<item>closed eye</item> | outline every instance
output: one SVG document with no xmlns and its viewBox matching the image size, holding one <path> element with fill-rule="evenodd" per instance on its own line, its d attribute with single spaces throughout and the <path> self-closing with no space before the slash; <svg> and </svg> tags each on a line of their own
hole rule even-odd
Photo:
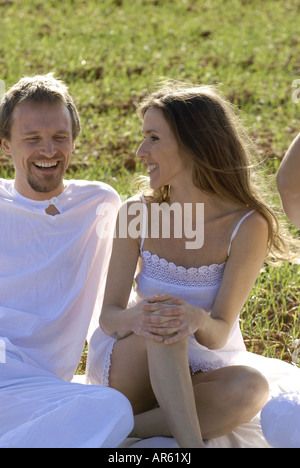
<svg viewBox="0 0 300 468">
<path fill-rule="evenodd" d="M 62 135 L 57 135 L 59 136 L 55 136 L 55 139 L 59 141 L 63 141 L 68 138 L 66 137 L 68 136 Z"/>
<path fill-rule="evenodd" d="M 26 141 L 31 142 L 35 142 L 39 140 L 41 138 L 37 136 L 35 137 L 30 137 L 25 139 Z"/>
<path fill-rule="evenodd" d="M 152 141 L 158 141 L 159 139 L 160 138 L 155 135 L 153 135 L 150 137 Z"/>
</svg>

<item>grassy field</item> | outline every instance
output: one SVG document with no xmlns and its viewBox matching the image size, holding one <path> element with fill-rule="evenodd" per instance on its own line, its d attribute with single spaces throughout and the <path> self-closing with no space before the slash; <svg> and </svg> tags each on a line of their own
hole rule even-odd
<svg viewBox="0 0 300 468">
<path fill-rule="evenodd" d="M 84 127 L 67 177 L 102 180 L 114 186 L 122 196 L 129 196 L 131 180 L 142 170 L 135 161 L 135 152 L 141 138 L 140 129 L 141 125 L 136 116 L 136 104 L 160 77 L 179 78 L 195 83 L 217 84 L 238 108 L 245 124 L 257 146 L 264 165 L 265 183 L 272 194 L 272 202 L 280 206 L 274 180 L 281 158 L 299 129 L 300 106 L 292 96 L 300 97 L 292 82 L 300 78 L 300 5 L 298 0 L 214 0 L 65 0 L 61 2 L 57 0 L 0 0 L 0 78 L 8 88 L 24 75 L 53 72 L 67 82 L 79 108 Z M 285 264 L 280 267 L 265 266 L 241 315 L 241 324 L 248 349 L 270 356 L 275 356 L 290 361 L 297 361 L 295 340 L 299 336 L 300 326 L 299 292 L 300 286 L 300 266 Z M 13 177 L 13 171 L 9 161 L 2 155 L 0 159 L 0 177 Z M 85 352 L 80 370 L 84 369 Z"/>
</svg>

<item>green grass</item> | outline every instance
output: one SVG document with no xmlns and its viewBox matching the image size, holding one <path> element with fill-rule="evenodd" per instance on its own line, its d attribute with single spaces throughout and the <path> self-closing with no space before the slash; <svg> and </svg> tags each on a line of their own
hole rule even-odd
<svg viewBox="0 0 300 468">
<path fill-rule="evenodd" d="M 300 335 L 300 325 L 299 321 L 300 313 L 299 294 L 300 272 L 298 265 L 291 265 L 286 262 L 283 266 L 274 268 L 275 267 L 266 266 L 262 269 L 261 273 L 241 314 L 241 327 L 246 345 L 247 349 L 269 357 L 276 357 L 291 362 L 293 353 L 299 345 L 294 342 Z"/>
<path fill-rule="evenodd" d="M 0 77 L 8 88 L 24 75 L 53 72 L 67 82 L 78 106 L 83 124 L 83 131 L 78 141 L 68 177 L 102 180 L 116 188 L 121 195 L 129 196 L 131 180 L 141 170 L 135 160 L 135 152 L 141 139 L 140 124 L 136 115 L 137 103 L 161 76 L 205 84 L 219 84 L 221 89 L 239 109 L 244 122 L 255 142 L 265 166 L 265 184 L 270 190 L 272 202 L 279 206 L 274 179 L 281 158 L 298 131 L 300 107 L 292 101 L 293 81 L 300 78 L 299 32 L 300 10 L 299 0 L 100 0 L 47 0 L 0 0 Z M 299 334 L 299 267 L 286 264 L 281 267 L 265 267 L 260 275 L 241 316 L 241 324 L 248 349 L 291 361 L 294 340 Z M 8 160 L 1 155 L 0 177 L 13 177 L 13 171 Z"/>
</svg>

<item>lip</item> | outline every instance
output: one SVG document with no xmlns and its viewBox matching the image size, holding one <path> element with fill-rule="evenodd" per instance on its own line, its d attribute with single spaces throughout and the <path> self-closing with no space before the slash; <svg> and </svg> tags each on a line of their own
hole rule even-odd
<svg viewBox="0 0 300 468">
<path fill-rule="evenodd" d="M 157 168 L 158 170 L 159 165 L 156 163 L 151 163 L 153 164 L 149 164 L 147 165 L 148 173 L 149 174 L 150 174 L 156 170 Z"/>
<path fill-rule="evenodd" d="M 40 172 L 45 172 L 47 173 L 54 172 L 59 168 L 61 161 L 57 160 L 51 161 L 37 160 L 32 162 L 32 167 L 33 165 L 34 169 Z M 39 164 L 41 165 L 36 165 Z"/>
</svg>

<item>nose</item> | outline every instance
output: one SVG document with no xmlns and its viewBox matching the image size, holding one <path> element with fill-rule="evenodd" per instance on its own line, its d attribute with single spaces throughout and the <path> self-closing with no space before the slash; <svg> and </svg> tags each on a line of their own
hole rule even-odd
<svg viewBox="0 0 300 468">
<path fill-rule="evenodd" d="M 139 147 L 136 153 L 136 156 L 140 159 L 142 159 L 146 157 L 149 153 L 149 151 L 147 149 L 146 141 L 143 141 Z"/>
<path fill-rule="evenodd" d="M 50 158 L 56 153 L 56 150 L 52 140 L 52 138 L 48 137 L 50 138 L 45 138 L 42 143 L 42 146 L 40 151 L 43 156 Z"/>
</svg>

